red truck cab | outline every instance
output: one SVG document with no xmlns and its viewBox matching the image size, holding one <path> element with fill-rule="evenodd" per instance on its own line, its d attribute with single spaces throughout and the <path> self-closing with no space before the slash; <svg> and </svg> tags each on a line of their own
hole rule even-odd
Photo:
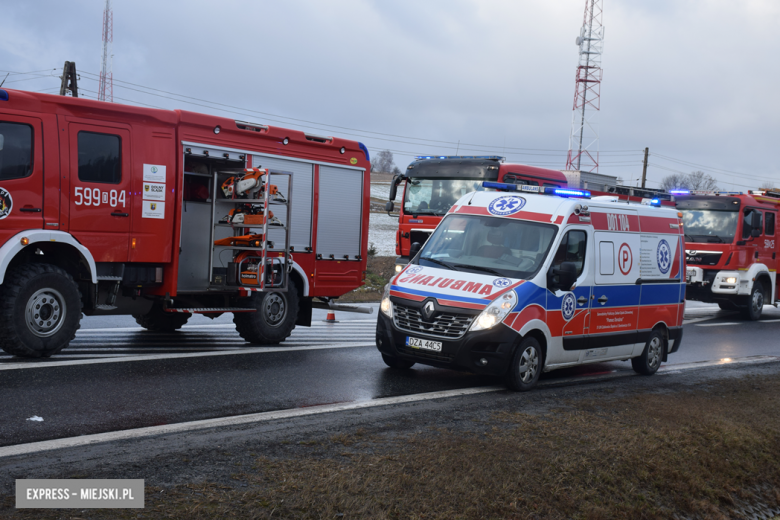
<svg viewBox="0 0 780 520">
<path fill-rule="evenodd" d="M 481 185 L 485 181 L 500 182 L 521 185 L 567 188 L 567 178 L 559 171 L 518 164 L 506 164 L 503 157 L 495 156 L 418 156 L 401 175 L 394 177 L 387 206 L 388 212 L 393 211 L 398 186 L 403 185 L 403 194 L 398 219 L 399 225 L 396 237 L 397 271 L 410 261 L 413 243 L 416 252 L 426 241 L 434 229 L 454 203 L 466 193 L 487 190 Z"/>
</svg>

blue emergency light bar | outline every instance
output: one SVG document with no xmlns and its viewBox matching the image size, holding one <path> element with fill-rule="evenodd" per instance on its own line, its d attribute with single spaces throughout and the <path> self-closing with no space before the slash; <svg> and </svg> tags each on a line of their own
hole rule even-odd
<svg viewBox="0 0 780 520">
<path fill-rule="evenodd" d="M 661 200 L 657 198 L 653 198 L 650 202 L 650 205 L 656 207 L 660 207 L 661 205 Z"/>
<path fill-rule="evenodd" d="M 686 195 L 690 194 L 690 191 L 688 190 L 672 190 L 671 189 L 670 194 L 675 195 Z"/>
<path fill-rule="evenodd" d="M 505 157 L 497 156 L 417 156 L 414 158 L 418 160 L 427 159 L 479 159 L 500 161 L 504 161 L 507 159 Z"/>
<path fill-rule="evenodd" d="M 0 101 L 8 101 L 9 99 L 9 95 L 7 91 L 0 89 Z"/>
<path fill-rule="evenodd" d="M 546 195 L 555 195 L 563 197 L 569 197 L 590 198 L 591 195 L 589 191 L 571 189 L 567 188 L 562 188 L 546 187 L 523 185 L 520 186 L 513 184 L 484 181 L 482 187 L 495 189 L 499 191 L 520 191 L 530 193 L 534 193 Z"/>
</svg>

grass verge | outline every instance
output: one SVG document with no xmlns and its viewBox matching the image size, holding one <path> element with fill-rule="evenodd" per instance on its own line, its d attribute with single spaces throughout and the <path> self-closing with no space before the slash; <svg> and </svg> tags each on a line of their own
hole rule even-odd
<svg viewBox="0 0 780 520">
<path fill-rule="evenodd" d="M 338 303 L 369 302 L 378 302 L 381 298 L 384 287 L 395 273 L 395 257 L 383 256 L 369 256 L 367 263 L 366 284 L 342 296 L 338 299 Z"/>
<path fill-rule="evenodd" d="M 600 396 L 559 403 L 560 409 L 525 413 L 506 411 L 493 413 L 490 421 L 457 421 L 446 428 L 414 426 L 414 433 L 357 432 L 302 442 L 292 446 L 283 443 L 253 459 L 253 468 L 235 472 L 233 482 L 191 484 L 165 489 L 147 488 L 146 509 L 139 513 L 146 518 L 410 518 L 414 519 L 657 518 L 734 518 L 741 503 L 780 506 L 780 381 L 777 377 L 751 376 L 689 391 L 644 394 L 616 398 L 607 391 Z M 137 518 L 139 511 L 115 510 L 63 515 L 63 511 L 19 511 L 14 514 L 7 509 L 4 516 L 19 518 Z"/>
</svg>

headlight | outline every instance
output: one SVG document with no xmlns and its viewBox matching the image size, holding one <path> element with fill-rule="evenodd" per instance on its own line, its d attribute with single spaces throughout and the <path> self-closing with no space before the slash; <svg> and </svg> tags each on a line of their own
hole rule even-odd
<svg viewBox="0 0 780 520">
<path fill-rule="evenodd" d="M 471 331 L 476 331 L 489 329 L 502 321 L 514 308 L 517 303 L 517 297 L 515 291 L 511 290 L 502 295 L 485 308 L 475 320 L 470 328 Z"/>
<path fill-rule="evenodd" d="M 393 310 L 392 303 L 390 300 L 390 284 L 385 284 L 384 291 L 380 306 L 380 310 L 388 317 L 392 319 L 393 317 Z"/>
<path fill-rule="evenodd" d="M 723 279 L 724 283 L 729 284 L 736 284 L 737 282 L 737 278 L 735 277 L 728 277 Z"/>
<path fill-rule="evenodd" d="M 400 273 L 404 266 L 400 264 L 396 264 L 395 267 L 395 271 L 396 273 Z"/>
</svg>

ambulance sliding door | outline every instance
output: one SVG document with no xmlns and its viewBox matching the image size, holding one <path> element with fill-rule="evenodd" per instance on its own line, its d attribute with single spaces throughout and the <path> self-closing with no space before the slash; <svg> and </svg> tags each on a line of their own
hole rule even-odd
<svg viewBox="0 0 780 520">
<path fill-rule="evenodd" d="M 596 231 L 595 235 L 597 263 L 595 277 L 596 282 L 591 301 L 591 320 L 589 349 L 583 353 L 582 361 L 588 361 L 630 355 L 636 342 L 638 313 L 641 286 L 636 284 L 640 270 L 640 236 L 636 233 L 610 232 Z"/>
</svg>

